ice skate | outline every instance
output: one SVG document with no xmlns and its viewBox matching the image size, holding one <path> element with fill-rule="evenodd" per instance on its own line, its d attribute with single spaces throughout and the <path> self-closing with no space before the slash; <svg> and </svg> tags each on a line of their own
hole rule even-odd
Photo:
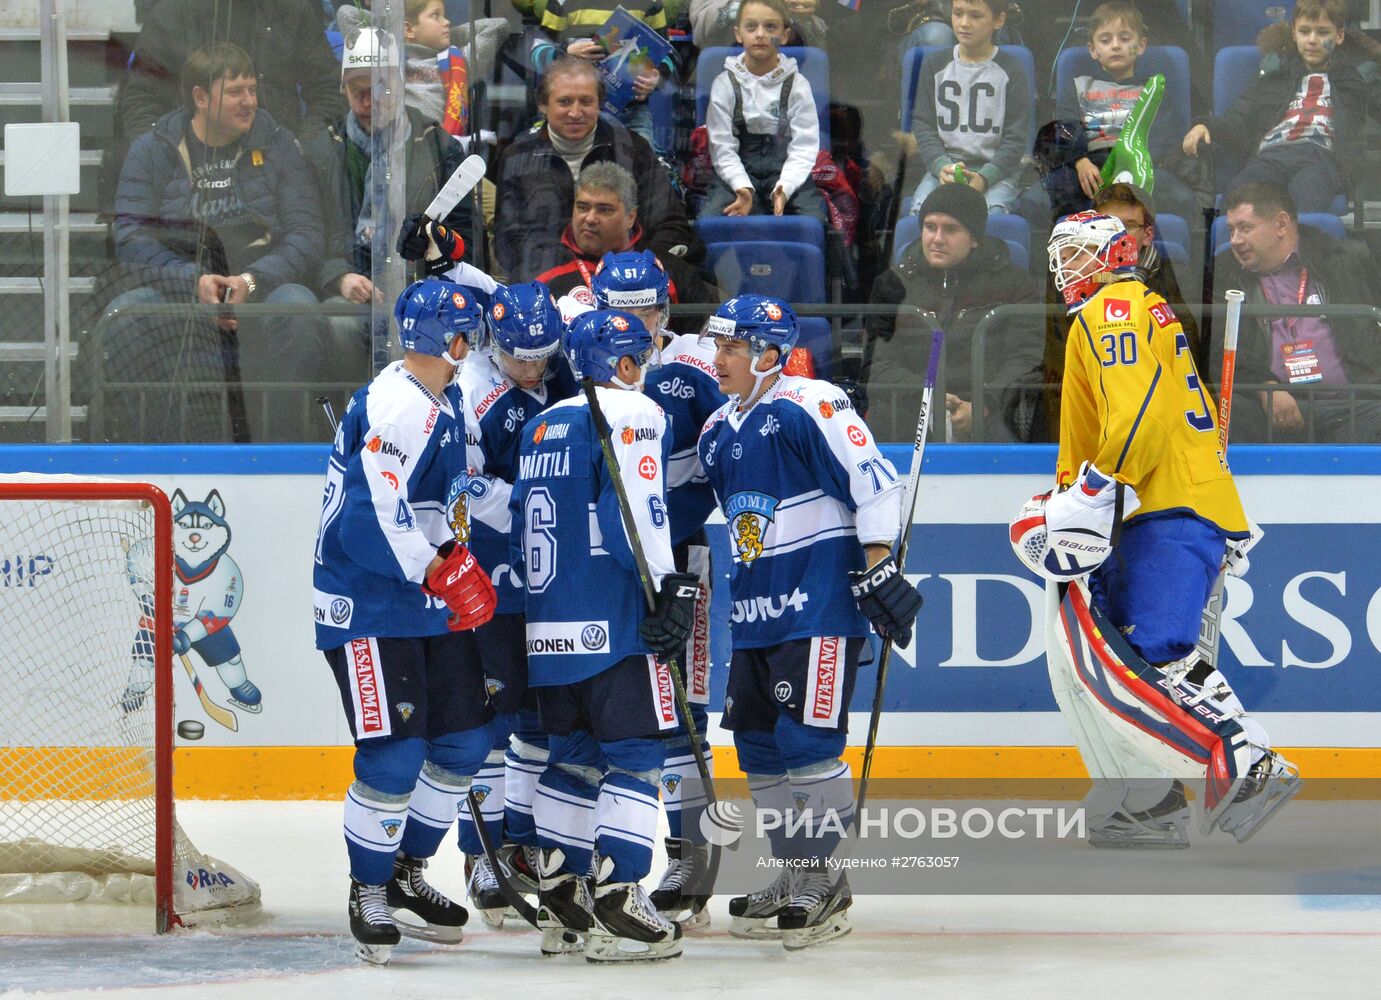
<svg viewBox="0 0 1381 1000">
<path fill-rule="evenodd" d="M 472 905 L 479 913 L 486 925 L 496 929 L 502 929 L 509 908 L 499 887 L 498 881 L 486 855 L 466 855 L 465 868 L 467 879 L 467 892 Z"/>
<path fill-rule="evenodd" d="M 261 692 L 256 685 L 247 679 L 239 685 L 229 689 L 229 697 L 232 704 L 237 708 L 255 714 L 261 713 L 263 709 Z"/>
<path fill-rule="evenodd" d="M 730 934 L 735 937 L 752 940 L 774 940 L 780 938 L 780 929 L 774 925 L 769 926 L 768 921 L 778 917 L 791 901 L 794 887 L 793 869 L 786 868 L 771 885 L 748 895 L 730 898 L 729 905 L 731 919 Z"/>
<path fill-rule="evenodd" d="M 1096 847 L 1127 848 L 1182 849 L 1190 846 L 1187 829 L 1191 814 L 1183 784 L 1176 780 L 1167 794 L 1161 801 L 1144 811 L 1118 809 L 1088 831 L 1088 843 Z"/>
<path fill-rule="evenodd" d="M 1267 752 L 1250 768 L 1233 795 L 1228 806 L 1222 810 L 1216 819 L 1215 828 L 1232 834 L 1238 843 L 1244 843 L 1297 793 L 1303 784 L 1297 768 L 1274 751 Z"/>
<path fill-rule="evenodd" d="M 602 879 L 595 887 L 594 902 L 594 926 L 591 930 L 585 953 L 587 961 L 594 963 L 663 960 L 680 956 L 683 946 L 681 925 L 659 914 L 642 886 L 635 882 L 613 882 L 609 875 L 613 868 L 613 860 L 605 858 L 601 863 Z"/>
<path fill-rule="evenodd" d="M 428 861 L 409 857 L 400 853 L 395 859 L 393 876 L 387 887 L 387 901 L 396 919 L 400 913 L 411 914 L 419 923 L 408 920 L 397 921 L 398 931 L 406 936 L 440 943 L 455 944 L 463 940 L 463 926 L 468 920 L 468 913 L 463 906 L 452 901 L 431 886 L 423 876 Z"/>
<path fill-rule="evenodd" d="M 512 844 L 506 844 L 499 847 L 496 852 L 497 859 L 508 874 L 515 888 L 524 895 L 537 895 L 539 891 L 539 875 L 540 857 L 538 848 Z"/>
<path fill-rule="evenodd" d="M 778 915 L 777 922 L 784 948 L 789 951 L 797 951 L 838 939 L 851 933 L 852 929 L 847 912 L 852 902 L 852 895 L 846 878 L 841 876 L 839 891 L 835 894 L 828 870 L 822 867 L 802 871 L 797 881 L 793 895 L 788 904 Z"/>
<path fill-rule="evenodd" d="M 368 885 L 352 879 L 348 905 L 350 930 L 356 941 L 355 954 L 360 960 L 377 965 L 387 965 L 390 959 L 392 947 L 400 942 L 400 932 L 389 907 L 386 885 Z"/>
<path fill-rule="evenodd" d="M 560 869 L 565 855 L 558 849 L 542 850 L 539 861 L 538 925 L 542 932 L 541 952 L 545 957 L 580 952 L 591 929 L 593 904 L 586 879 Z"/>
<path fill-rule="evenodd" d="M 686 891 L 704 875 L 708 868 L 710 849 L 708 845 L 697 845 L 688 840 L 669 837 L 665 841 L 668 863 L 657 887 L 650 895 L 651 902 L 658 912 L 669 919 L 677 920 L 683 912 L 690 915 L 679 921 L 684 931 L 705 929 L 710 925 L 710 916 L 706 907 L 710 895 L 693 895 Z"/>
</svg>

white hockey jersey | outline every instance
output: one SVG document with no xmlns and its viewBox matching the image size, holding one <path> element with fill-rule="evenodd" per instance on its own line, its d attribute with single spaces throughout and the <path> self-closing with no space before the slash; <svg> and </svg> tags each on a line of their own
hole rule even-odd
<svg viewBox="0 0 1381 1000">
<path fill-rule="evenodd" d="M 452 383 L 438 399 L 399 362 L 395 362 L 353 395 L 338 429 L 327 472 L 314 567 L 314 609 L 317 648 L 330 650 L 356 637 L 419 637 L 446 634 L 448 613 L 442 600 L 428 597 L 420 588 L 426 569 L 441 544 L 455 538 L 453 519 L 466 485 L 466 454 L 460 389 Z"/>
<path fill-rule="evenodd" d="M 881 455 L 868 428 L 841 389 L 823 381 L 783 375 L 747 413 L 739 413 L 731 399 L 707 421 L 699 442 L 701 460 L 728 523 L 733 567 L 731 574 L 731 629 L 734 648 L 769 647 L 793 639 L 821 636 L 867 636 L 870 626 L 855 604 L 846 573 L 864 567 L 863 543 L 893 544 L 899 532 L 903 486 L 893 466 Z"/>
</svg>

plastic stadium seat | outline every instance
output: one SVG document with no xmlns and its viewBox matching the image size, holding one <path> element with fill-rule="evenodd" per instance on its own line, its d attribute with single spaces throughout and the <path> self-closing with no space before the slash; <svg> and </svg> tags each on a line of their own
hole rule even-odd
<svg viewBox="0 0 1381 1000">
<path fill-rule="evenodd" d="M 1189 246 L 1190 231 L 1186 220 L 1177 215 L 1169 213 L 1161 213 L 1156 215 L 1155 222 L 1156 233 L 1158 240 L 1170 244 L 1177 244 L 1184 248 Z"/>
<path fill-rule="evenodd" d="M 647 101 L 652 120 L 652 129 L 655 147 L 660 150 L 671 151 L 677 149 L 676 138 L 677 124 L 675 120 L 676 85 L 667 79 L 650 94 Z"/>
<path fill-rule="evenodd" d="M 921 46 L 907 50 L 902 57 L 902 98 L 900 114 L 900 128 L 904 131 L 911 131 L 920 67 L 926 53 L 951 49 L 951 46 Z M 1024 67 L 1032 96 L 1031 109 L 1031 123 L 1033 136 L 1035 121 L 1035 62 L 1031 51 L 1024 46 L 1004 45 L 1000 49 L 1013 55 Z"/>
<path fill-rule="evenodd" d="M 808 303 L 826 303 L 828 290 L 824 254 L 818 247 L 804 243 L 784 242 L 733 242 L 707 245 L 706 266 L 715 273 L 718 285 L 728 296 L 749 292 L 775 296 L 789 302 Z"/>
<path fill-rule="evenodd" d="M 695 223 L 698 233 L 704 243 L 730 243 L 746 241 L 807 243 L 823 251 L 825 247 L 825 230 L 823 224 L 814 217 L 801 215 L 789 216 L 751 215 L 738 217 L 701 218 Z"/>
<path fill-rule="evenodd" d="M 1184 50 L 1177 46 L 1148 46 L 1137 62 L 1137 69 L 1148 74 L 1162 73 L 1166 79 L 1166 90 L 1157 114 L 1157 124 L 1169 118 L 1166 135 L 1173 136 L 1176 144 L 1191 124 L 1190 95 L 1190 71 L 1188 57 Z M 1056 63 L 1056 92 L 1063 95 L 1074 77 L 1099 72 L 1099 68 L 1085 47 L 1061 50 Z"/>
<path fill-rule="evenodd" d="M 828 149 L 830 144 L 829 109 L 830 92 L 829 81 L 829 57 L 823 49 L 790 46 L 781 48 L 781 54 L 795 59 L 800 73 L 809 81 L 816 106 L 819 124 L 821 148 Z M 696 125 L 704 124 L 713 81 L 722 72 L 725 59 L 742 52 L 741 47 L 709 47 L 700 53 L 696 69 Z"/>
<path fill-rule="evenodd" d="M 1281 0 L 1277 3 L 1270 0 L 1211 0 L 1212 47 L 1220 50 L 1226 47 L 1253 45 L 1259 32 L 1275 19 L 1266 12 L 1277 5 L 1285 9 L 1287 18 L 1295 4 L 1289 0 Z"/>
<path fill-rule="evenodd" d="M 1019 216 L 997 213 L 989 216 L 986 228 L 987 235 L 1002 239 L 1008 245 L 1011 262 L 1021 268 L 1029 270 L 1030 257 L 1029 248 L 1029 228 L 1025 220 Z M 896 265 L 907 248 L 920 238 L 920 226 L 917 217 L 908 215 L 899 219 L 895 229 L 891 264 Z"/>
<path fill-rule="evenodd" d="M 1344 239 L 1347 231 L 1342 221 L 1337 215 L 1330 213 L 1300 213 L 1299 223 L 1316 229 L 1335 239 Z M 1221 216 L 1214 221 L 1212 231 L 1215 254 L 1220 253 L 1228 248 L 1228 239 L 1226 219 Z"/>
</svg>

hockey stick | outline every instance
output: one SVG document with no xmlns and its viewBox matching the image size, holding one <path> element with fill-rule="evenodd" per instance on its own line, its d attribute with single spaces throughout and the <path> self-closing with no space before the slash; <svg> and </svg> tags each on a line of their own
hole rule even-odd
<svg viewBox="0 0 1381 1000">
<path fill-rule="evenodd" d="M 484 159 L 476 154 L 471 154 L 459 165 L 427 207 L 424 214 L 434 222 L 439 222 L 452 212 L 460 201 L 474 189 L 484 177 L 486 170 Z"/>
<path fill-rule="evenodd" d="M 204 687 L 188 656 L 183 653 L 178 654 L 191 680 L 202 705 L 209 717 L 234 733 L 238 731 L 238 719 L 234 712 L 213 702 Z"/>
<path fill-rule="evenodd" d="M 621 476 L 620 468 L 612 447 L 611 431 L 597 400 L 593 379 L 587 377 L 582 380 L 582 385 L 614 488 L 620 511 L 649 610 L 656 610 L 656 595 L 646 558 Z M 689 736 L 692 750 L 701 779 L 705 786 L 708 807 L 713 808 L 717 800 L 700 736 L 691 717 L 688 699 L 676 657 L 671 657 L 668 664 L 678 709 L 681 713 Z"/>
<path fill-rule="evenodd" d="M 933 395 L 945 333 L 937 324 L 932 332 L 932 343 L 917 423 L 912 459 L 902 506 L 902 521 L 896 560 L 903 575 L 919 486 L 919 481 L 929 423 Z M 882 711 L 885 688 L 893 641 L 890 637 L 883 640 L 880 653 L 875 691 L 855 807 L 855 818 L 861 816 L 867 793 Z"/>
<path fill-rule="evenodd" d="M 1219 454 L 1222 461 L 1226 460 L 1235 373 L 1235 365 L 1244 292 L 1235 288 L 1224 292 L 1227 303 L 1227 316 L 1224 337 L 1224 350 L 1219 391 Z M 1211 669 L 1216 668 L 1221 637 L 1221 622 L 1226 573 L 1226 560 L 1224 561 L 1202 613 L 1199 635 L 1196 645 L 1200 660 Z"/>
<path fill-rule="evenodd" d="M 333 437 L 337 434 L 338 424 L 329 396 L 323 395 L 316 398 L 316 402 L 322 407 Z"/>
<path fill-rule="evenodd" d="M 467 799 L 483 851 L 492 868 L 501 894 L 506 902 L 531 926 L 539 929 L 537 909 L 514 887 L 498 857 L 497 851 L 481 812 L 481 804 L 472 787 L 467 793 Z"/>
</svg>

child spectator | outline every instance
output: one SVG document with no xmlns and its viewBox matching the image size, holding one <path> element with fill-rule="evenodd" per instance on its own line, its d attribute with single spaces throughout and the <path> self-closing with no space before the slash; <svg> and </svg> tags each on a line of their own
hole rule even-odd
<svg viewBox="0 0 1381 1000">
<path fill-rule="evenodd" d="M 533 44 L 531 56 L 534 69 L 543 74 L 558 54 L 562 54 L 596 63 L 603 61 L 610 54 L 592 37 L 621 5 L 630 14 L 665 37 L 668 21 L 662 0 L 548 0 L 540 22 L 542 33 Z M 654 142 L 651 114 L 645 99 L 660 85 L 663 78 L 671 77 L 675 70 L 672 54 L 658 64 L 657 72 L 641 75 L 634 83 L 635 98 L 617 117 L 618 121 L 650 143 Z M 658 150 L 659 155 L 664 155 L 666 150 Z"/>
<path fill-rule="evenodd" d="M 1137 60 L 1146 50 L 1146 23 L 1131 0 L 1111 0 L 1096 8 L 1090 18 L 1088 52 L 1103 72 L 1073 77 L 1058 97 L 1056 119 L 1070 123 L 1073 136 L 1063 164 L 1044 180 L 1055 218 L 1090 208 L 1103 183 L 1101 169 L 1119 138 L 1125 122 L 1150 76 L 1136 67 Z M 1156 198 L 1163 208 L 1183 216 L 1191 216 L 1195 207 L 1193 194 L 1179 179 L 1165 170 L 1161 154 L 1173 148 L 1172 121 L 1162 110 L 1153 123 L 1149 138 L 1150 152 L 1158 160 L 1155 181 Z M 1171 81 L 1171 85 L 1187 86 L 1187 81 Z"/>
<path fill-rule="evenodd" d="M 1357 70 L 1355 55 L 1340 47 L 1344 40 L 1345 0 L 1298 0 L 1292 18 L 1293 51 L 1286 50 L 1277 69 L 1260 78 L 1238 98 L 1224 115 L 1209 118 L 1192 127 L 1182 141 L 1185 154 L 1197 156 L 1201 145 L 1212 145 L 1251 158 L 1228 187 L 1234 189 L 1259 180 L 1285 187 L 1301 212 L 1327 211 L 1335 198 L 1350 186 L 1349 167 L 1364 160 L 1358 147 L 1366 109 L 1366 85 Z"/>
<path fill-rule="evenodd" d="M 725 68 L 713 82 L 705 124 L 715 173 L 701 215 L 809 214 L 828 225 L 823 202 L 810 176 L 820 150 L 817 114 L 810 84 L 797 70 L 796 61 L 777 52 L 788 20 L 784 0 L 746 0 L 740 5 L 735 33 L 745 52 L 726 60 Z"/>
<path fill-rule="evenodd" d="M 912 212 L 916 214 L 929 193 L 941 184 L 966 183 L 984 196 L 990 212 L 1008 212 L 1018 199 L 1016 177 L 1031 143 L 1031 84 L 1019 62 L 993 44 L 993 34 L 1005 24 L 1008 0 L 953 0 L 951 21 L 958 43 L 951 53 L 934 53 L 926 57 L 920 68 L 913 130 L 927 173 L 914 194 Z"/>
<path fill-rule="evenodd" d="M 467 136 L 471 133 L 469 71 L 464 52 L 451 44 L 452 30 L 445 12 L 444 0 L 404 0 L 404 38 L 406 45 L 405 80 L 406 103 L 422 112 L 427 118 L 440 122 L 447 133 L 457 136 Z M 487 18 L 476 22 L 476 51 L 483 50 L 489 58 L 479 58 L 481 64 L 489 62 L 507 35 L 508 25 L 503 18 Z"/>
</svg>

